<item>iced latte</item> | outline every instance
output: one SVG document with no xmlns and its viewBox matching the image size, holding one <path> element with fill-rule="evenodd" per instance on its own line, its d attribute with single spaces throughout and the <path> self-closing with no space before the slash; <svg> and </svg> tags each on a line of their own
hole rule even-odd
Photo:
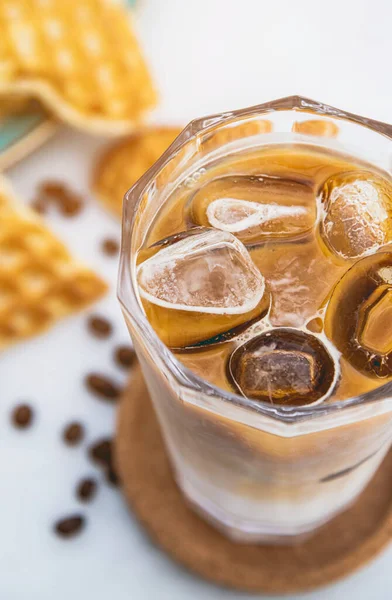
<svg viewBox="0 0 392 600">
<path fill-rule="evenodd" d="M 147 217 L 134 249 L 131 275 L 139 307 L 161 343 L 161 359 L 149 350 L 141 332 L 133 326 L 132 315 L 125 313 L 165 437 L 179 485 L 195 508 L 228 534 L 239 540 L 282 540 L 314 530 L 353 501 L 368 482 L 390 446 L 392 428 L 387 386 L 392 377 L 392 179 L 387 171 L 340 148 L 297 138 L 277 143 L 265 136 L 262 143 L 236 148 L 232 140 L 226 152 L 202 153 L 201 166 L 173 179 L 161 204 Z M 360 403 L 373 395 L 378 403 Z M 165 362 L 169 355 L 173 369 L 168 371 Z"/>
</svg>

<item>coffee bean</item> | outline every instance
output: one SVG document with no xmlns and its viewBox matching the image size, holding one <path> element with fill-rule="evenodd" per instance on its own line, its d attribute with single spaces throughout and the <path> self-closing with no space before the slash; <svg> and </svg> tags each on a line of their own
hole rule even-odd
<svg viewBox="0 0 392 600">
<path fill-rule="evenodd" d="M 84 516 L 77 514 L 68 517 L 60 520 L 56 522 L 54 527 L 57 534 L 62 537 L 68 538 L 73 536 L 81 532 L 85 525 L 86 521 Z"/>
<path fill-rule="evenodd" d="M 38 188 L 39 192 L 44 195 L 57 197 L 65 194 L 67 189 L 65 184 L 61 181 L 57 180 L 47 180 L 40 182 Z"/>
<path fill-rule="evenodd" d="M 66 216 L 74 216 L 81 212 L 83 205 L 83 200 L 80 196 L 68 188 L 66 184 L 60 181 L 52 180 L 54 181 L 49 180 L 41 183 L 38 188 L 39 198 L 40 198 L 39 205 L 46 208 L 49 204 L 55 204 L 61 213 Z"/>
<path fill-rule="evenodd" d="M 114 467 L 113 458 L 113 440 L 109 438 L 104 438 L 93 444 L 89 449 L 89 457 L 103 469 L 107 482 L 117 486 L 119 480 Z"/>
<path fill-rule="evenodd" d="M 40 214 L 45 214 L 47 211 L 47 204 L 44 198 L 38 196 L 38 197 L 33 200 L 31 204 L 31 206 L 34 210 Z"/>
<path fill-rule="evenodd" d="M 107 467 L 111 463 L 112 457 L 112 438 L 102 438 L 102 439 L 93 444 L 89 449 L 89 454 L 92 460 L 101 465 Z"/>
<path fill-rule="evenodd" d="M 95 497 L 97 490 L 97 484 L 96 480 L 91 478 L 87 478 L 80 481 L 77 487 L 76 494 L 80 501 L 85 502 L 91 501 Z"/>
<path fill-rule="evenodd" d="M 102 317 L 96 316 L 90 316 L 87 323 L 89 331 L 96 337 L 101 338 L 106 338 L 110 336 L 112 332 L 112 326 L 110 322 L 106 319 Z"/>
<path fill-rule="evenodd" d="M 86 376 L 85 382 L 89 390 L 95 395 L 103 399 L 111 401 L 116 400 L 120 396 L 121 392 L 121 388 L 115 383 L 111 380 L 105 376 L 93 373 Z"/>
<path fill-rule="evenodd" d="M 107 238 L 102 241 L 102 242 L 101 246 L 102 250 L 106 255 L 111 256 L 116 256 L 119 252 L 119 244 L 116 239 L 111 238 Z"/>
<path fill-rule="evenodd" d="M 116 348 L 115 350 L 114 357 L 117 364 L 122 367 L 127 369 L 133 366 L 136 361 L 136 354 L 132 347 L 123 345 Z"/>
<path fill-rule="evenodd" d="M 119 478 L 116 472 L 113 467 L 113 465 L 111 465 L 111 467 L 107 470 L 106 474 L 106 478 L 107 482 L 113 485 L 117 486 L 119 483 Z"/>
<path fill-rule="evenodd" d="M 59 206 L 61 213 L 65 216 L 74 216 L 78 214 L 82 211 L 83 206 L 83 202 L 80 196 L 70 192 L 67 192 L 67 195 L 60 199 L 58 199 Z"/>
<path fill-rule="evenodd" d="M 73 422 L 66 426 L 63 432 L 63 438 L 66 444 L 73 446 L 79 444 L 82 440 L 84 436 L 84 428 L 79 422 Z"/>
<path fill-rule="evenodd" d="M 12 420 L 14 425 L 18 428 L 23 429 L 27 428 L 31 425 L 33 418 L 33 413 L 32 409 L 29 405 L 25 404 L 21 404 L 14 409 L 12 413 Z"/>
</svg>

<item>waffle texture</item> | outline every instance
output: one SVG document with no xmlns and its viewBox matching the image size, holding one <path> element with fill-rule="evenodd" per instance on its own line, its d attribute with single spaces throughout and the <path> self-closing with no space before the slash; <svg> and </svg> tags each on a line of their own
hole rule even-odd
<svg viewBox="0 0 392 600">
<path fill-rule="evenodd" d="M 131 17 L 124 3 L 117 0 L 27 0 L 1 0 L 0 5 L 0 97 L 15 94 L 38 97 L 61 119 L 70 124 L 89 131 L 116 134 L 130 132 L 142 118 L 145 112 L 155 104 L 156 96 L 149 72 L 134 33 Z"/>
<path fill-rule="evenodd" d="M 112 212 L 121 218 L 123 197 L 125 193 L 157 160 L 180 133 L 181 128 L 171 127 L 149 127 L 125 139 L 110 146 L 99 159 L 94 170 L 92 185 L 93 191 L 106 207 Z"/>
<path fill-rule="evenodd" d="M 100 277 L 72 257 L 64 245 L 50 231 L 42 220 L 32 211 L 19 202 L 10 185 L 4 178 L 0 178 L 0 351 L 10 345 L 40 333 L 51 326 L 60 318 L 75 312 L 95 301 L 105 293 L 107 287 Z"/>
</svg>

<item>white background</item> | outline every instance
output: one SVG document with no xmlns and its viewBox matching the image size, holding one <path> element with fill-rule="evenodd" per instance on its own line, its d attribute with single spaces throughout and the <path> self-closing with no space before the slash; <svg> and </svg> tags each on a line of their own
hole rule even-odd
<svg viewBox="0 0 392 600">
<path fill-rule="evenodd" d="M 97 342 L 86 331 L 84 315 L 68 319 L 46 335 L 3 353 L 0 362 L 0 475 L 1 483 L 0 538 L 0 600 L 162 599 L 241 599 L 249 596 L 220 589 L 195 578 L 169 560 L 158 548 L 154 547 L 131 516 L 118 492 L 103 483 L 94 502 L 85 508 L 77 505 L 73 488 L 80 477 L 96 472 L 86 457 L 86 445 L 76 449 L 65 448 L 59 437 L 66 422 L 77 417 L 87 425 L 87 443 L 113 430 L 114 409 L 90 396 L 83 388 L 83 377 L 90 370 L 102 371 L 122 382 L 124 377 L 110 359 L 115 343 L 128 339 L 113 293 L 92 311 L 109 317 L 116 324 L 113 339 Z M 182 123 L 207 113 L 238 108 L 297 93 L 377 119 L 392 121 L 391 34 L 392 5 L 389 0 L 331 0 L 324 2 L 297 0 L 141 0 L 137 13 L 138 30 L 161 94 L 161 104 L 152 119 L 160 123 Z M 69 221 L 53 213 L 49 218 L 50 224 L 80 257 L 96 268 L 114 285 L 117 261 L 100 255 L 99 243 L 103 236 L 118 233 L 119 225 L 102 211 L 88 191 L 92 161 L 106 141 L 64 129 L 48 144 L 9 172 L 16 189 L 28 202 L 33 196 L 36 183 L 51 176 L 64 179 L 90 199 L 82 217 Z M 309 600 L 371 599 L 390 600 L 392 585 L 392 547 L 369 566 L 343 582 L 306 596 Z M 54 519 L 81 508 L 89 520 L 85 532 L 75 540 L 59 541 L 50 530 Z M 37 412 L 36 422 L 29 431 L 17 432 L 9 426 L 9 410 L 20 400 L 31 401 Z"/>
</svg>

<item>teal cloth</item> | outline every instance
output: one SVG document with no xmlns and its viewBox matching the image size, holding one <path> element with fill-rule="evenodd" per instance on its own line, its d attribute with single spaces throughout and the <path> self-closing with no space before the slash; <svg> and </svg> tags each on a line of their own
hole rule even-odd
<svg viewBox="0 0 392 600">
<path fill-rule="evenodd" d="M 31 112 L 6 118 L 0 125 L 0 153 L 1 153 L 35 129 L 38 125 L 44 121 L 46 117 L 43 116 L 42 110 L 31 111 Z"/>
</svg>

